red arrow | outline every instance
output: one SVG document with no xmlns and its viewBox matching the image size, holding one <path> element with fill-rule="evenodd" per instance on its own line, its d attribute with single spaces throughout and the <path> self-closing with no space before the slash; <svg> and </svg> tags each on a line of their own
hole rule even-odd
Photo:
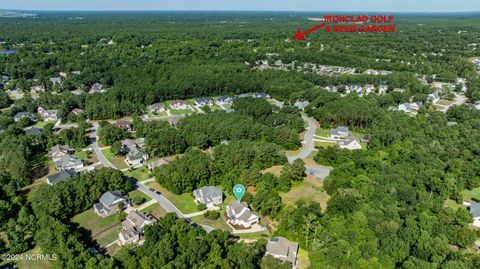
<svg viewBox="0 0 480 269">
<path fill-rule="evenodd" d="M 306 40 L 305 37 L 305 35 L 307 35 L 325 26 L 325 23 L 323 23 L 311 28 L 304 32 L 299 28 L 296 35 L 294 36 L 294 40 Z"/>
</svg>

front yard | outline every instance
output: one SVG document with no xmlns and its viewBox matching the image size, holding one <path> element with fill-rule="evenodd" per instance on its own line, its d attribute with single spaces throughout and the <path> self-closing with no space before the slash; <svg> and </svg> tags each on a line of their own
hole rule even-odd
<svg viewBox="0 0 480 269">
<path fill-rule="evenodd" d="M 149 169 L 145 166 L 143 166 L 136 169 L 130 170 L 126 172 L 127 175 L 131 177 L 135 178 L 141 181 L 152 177 L 152 176 L 148 170 Z"/>
<path fill-rule="evenodd" d="M 192 217 L 191 220 L 196 223 L 200 225 L 206 225 L 211 227 L 217 230 L 230 231 L 230 227 L 226 224 L 223 216 L 225 211 L 221 209 L 220 213 L 220 217 L 218 219 L 214 220 L 209 219 L 204 217 L 203 215 Z"/>
<path fill-rule="evenodd" d="M 123 156 L 116 156 L 111 152 L 109 148 L 105 149 L 103 149 L 101 150 L 105 157 L 106 158 L 117 168 L 120 169 L 124 169 L 130 167 L 125 163 L 124 159 L 126 158 Z"/>
<path fill-rule="evenodd" d="M 198 212 L 197 205 L 194 201 L 194 198 L 192 193 L 187 193 L 179 195 L 176 195 L 170 192 L 166 189 L 156 182 L 150 182 L 146 184 L 146 185 L 158 191 L 175 205 L 182 213 L 187 214 L 191 213 Z"/>
<path fill-rule="evenodd" d="M 128 195 L 130 199 L 130 201 L 133 197 L 138 196 L 143 198 L 144 202 L 142 204 L 147 202 L 151 200 L 151 198 L 149 196 L 142 192 L 138 190 L 133 190 L 128 193 Z"/>
</svg>

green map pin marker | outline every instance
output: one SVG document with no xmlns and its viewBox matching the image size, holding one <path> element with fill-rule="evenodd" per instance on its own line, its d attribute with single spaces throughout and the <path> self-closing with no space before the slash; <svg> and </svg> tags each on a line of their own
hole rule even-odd
<svg viewBox="0 0 480 269">
<path fill-rule="evenodd" d="M 245 187 L 241 184 L 236 184 L 233 188 L 233 192 L 238 201 L 240 202 L 242 197 L 244 196 L 245 192 Z"/>
</svg>

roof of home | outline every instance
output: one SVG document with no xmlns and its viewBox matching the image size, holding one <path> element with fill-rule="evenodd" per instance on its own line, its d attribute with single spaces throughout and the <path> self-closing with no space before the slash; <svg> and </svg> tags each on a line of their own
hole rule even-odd
<svg viewBox="0 0 480 269">
<path fill-rule="evenodd" d="M 31 136 L 38 135 L 42 133 L 43 129 L 37 128 L 31 127 L 33 128 L 29 128 L 25 129 L 24 130 L 26 136 Z"/>
<path fill-rule="evenodd" d="M 175 105 L 179 104 L 177 105 L 183 105 L 184 103 L 184 101 L 182 100 L 175 100 L 170 104 Z"/>
<path fill-rule="evenodd" d="M 61 168 L 62 167 L 67 167 L 71 165 L 78 165 L 82 164 L 82 160 L 76 158 L 68 154 L 66 154 L 60 159 L 56 162 L 56 166 Z"/>
<path fill-rule="evenodd" d="M 49 80 L 53 83 L 60 83 L 61 81 L 61 77 L 51 77 Z"/>
<path fill-rule="evenodd" d="M 336 141 L 337 145 L 342 146 L 346 146 L 354 142 L 356 142 L 360 144 L 360 143 L 354 136 L 350 136 L 346 138 L 345 139 L 345 140 L 340 141 Z"/>
<path fill-rule="evenodd" d="M 30 112 L 18 112 L 18 113 L 14 115 L 15 120 L 16 119 L 20 119 L 24 117 L 28 117 L 33 118 L 35 117 L 35 114 Z"/>
<path fill-rule="evenodd" d="M 197 98 L 196 97 L 195 102 L 200 103 L 205 103 L 212 102 L 212 99 L 207 97 L 208 98 Z"/>
<path fill-rule="evenodd" d="M 65 180 L 77 174 L 76 173 L 76 172 L 69 170 L 64 170 L 66 171 L 61 171 L 55 174 L 48 176 L 47 179 L 48 183 L 52 185 L 57 184 L 57 183 Z"/>
<path fill-rule="evenodd" d="M 228 101 L 232 99 L 232 97 L 230 96 L 222 96 L 218 97 L 218 100 L 221 101 Z"/>
<path fill-rule="evenodd" d="M 48 156 L 50 156 L 58 152 L 62 152 L 66 153 L 72 150 L 70 148 L 68 145 L 60 145 L 56 144 L 58 145 L 53 146 L 48 154 Z"/>
<path fill-rule="evenodd" d="M 228 209 L 227 214 L 231 219 L 235 219 L 247 222 L 249 220 L 253 217 L 257 217 L 256 215 L 252 213 L 248 206 L 245 202 L 241 203 L 236 200 L 232 200 L 228 205 L 229 211 Z"/>
<path fill-rule="evenodd" d="M 163 165 L 168 164 L 171 162 L 163 158 L 160 159 L 158 159 L 153 161 L 149 163 L 149 167 L 154 167 L 152 168 L 158 167 Z"/>
<path fill-rule="evenodd" d="M 202 200 L 206 203 L 208 203 L 212 202 L 214 197 L 223 196 L 223 192 L 218 188 L 214 186 L 204 186 L 204 187 L 194 190 L 194 194 L 197 198 Z"/>
<path fill-rule="evenodd" d="M 331 134 L 336 135 L 338 135 L 340 133 L 349 133 L 349 131 L 348 127 L 340 126 L 334 129 L 331 129 Z"/>
<path fill-rule="evenodd" d="M 124 197 L 123 197 L 120 191 L 116 190 L 117 191 L 108 191 L 103 194 L 100 198 L 100 201 L 104 206 L 109 207 L 113 205 L 114 205 L 117 200 L 123 200 L 126 198 Z"/>
<path fill-rule="evenodd" d="M 266 246 L 266 252 L 271 255 L 285 257 L 284 259 L 291 262 L 293 264 L 294 264 L 296 259 L 296 255 L 298 251 L 298 243 L 292 242 L 282 237 L 275 237 L 270 240 L 269 241 Z"/>
<path fill-rule="evenodd" d="M 141 214 L 134 210 L 133 210 L 128 213 L 128 214 L 124 222 L 122 223 L 126 230 L 130 230 L 130 229 L 141 232 L 140 231 L 141 226 L 147 221 L 151 221 L 152 222 L 156 220 L 151 214 L 147 213 L 145 213 Z"/>
<path fill-rule="evenodd" d="M 480 203 L 476 203 L 470 206 L 470 213 L 472 214 L 474 218 L 479 217 L 480 217 Z"/>
<path fill-rule="evenodd" d="M 137 160 L 145 158 L 144 157 L 147 153 L 142 150 L 135 147 L 132 147 L 129 152 L 128 151 L 126 158 L 131 161 Z"/>
</svg>

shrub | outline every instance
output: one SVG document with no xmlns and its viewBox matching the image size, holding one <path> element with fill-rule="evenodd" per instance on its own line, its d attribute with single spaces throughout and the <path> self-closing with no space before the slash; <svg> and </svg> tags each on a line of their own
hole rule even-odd
<svg viewBox="0 0 480 269">
<path fill-rule="evenodd" d="M 131 200 L 133 205 L 137 205 L 142 204 L 145 200 L 145 198 L 140 196 L 133 196 Z"/>
<path fill-rule="evenodd" d="M 220 212 L 216 211 L 208 211 L 204 213 L 204 217 L 209 218 L 207 219 L 215 220 L 219 218 L 220 216 Z"/>
<path fill-rule="evenodd" d="M 207 208 L 205 204 L 199 203 L 197 206 L 197 210 L 202 211 L 206 209 Z"/>
</svg>

